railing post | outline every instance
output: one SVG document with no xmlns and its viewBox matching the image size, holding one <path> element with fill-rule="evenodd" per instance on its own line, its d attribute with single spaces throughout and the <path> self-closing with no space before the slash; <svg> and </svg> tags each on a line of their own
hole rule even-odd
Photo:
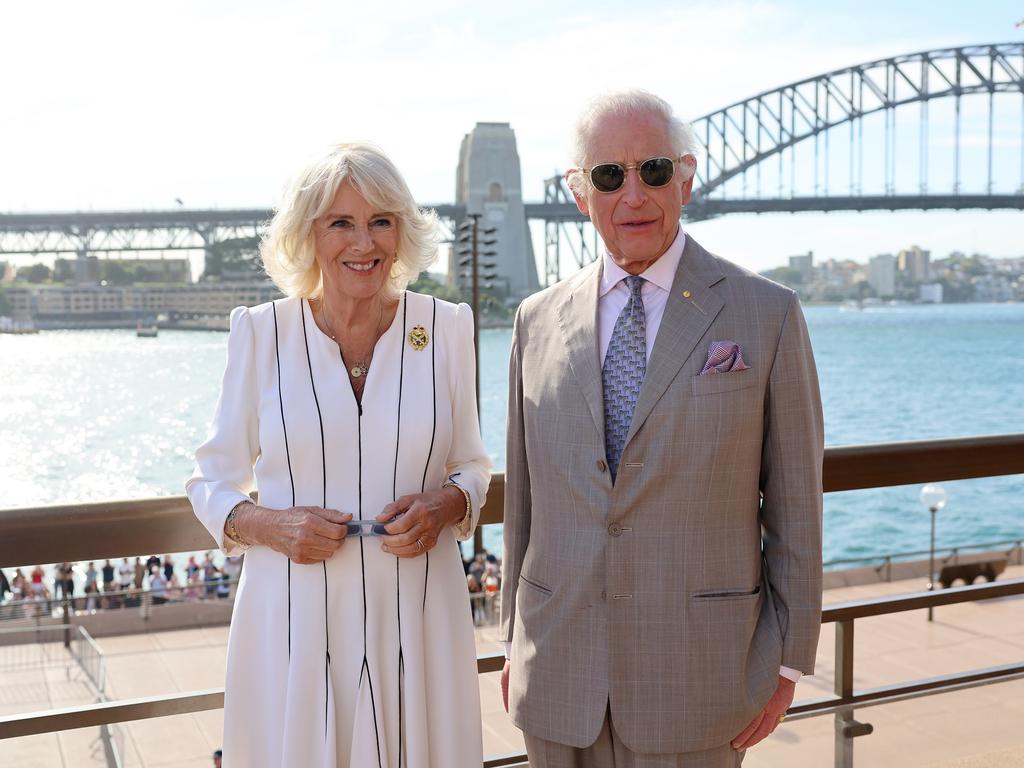
<svg viewBox="0 0 1024 768">
<path fill-rule="evenodd" d="M 854 620 L 838 621 L 835 626 L 835 658 L 834 691 L 837 696 L 844 697 L 853 696 L 854 646 Z M 853 719 L 853 707 L 848 707 L 836 712 L 834 719 L 835 734 L 834 759 L 835 768 L 854 768 L 853 739 L 845 735 L 846 724 Z"/>
<path fill-rule="evenodd" d="M 65 625 L 64 634 L 64 647 L 70 650 L 71 640 L 70 618 L 71 620 L 70 600 L 68 596 L 66 588 L 64 588 L 62 596 L 62 602 L 63 624 Z"/>
<path fill-rule="evenodd" d="M 834 690 L 836 696 L 846 699 L 853 696 L 854 688 L 854 619 L 846 619 L 835 622 L 835 667 Z M 853 716 L 855 710 L 851 706 L 842 708 L 835 713 L 834 764 L 836 768 L 854 768 L 853 738 L 872 733 L 873 728 L 870 724 L 857 722 Z"/>
</svg>

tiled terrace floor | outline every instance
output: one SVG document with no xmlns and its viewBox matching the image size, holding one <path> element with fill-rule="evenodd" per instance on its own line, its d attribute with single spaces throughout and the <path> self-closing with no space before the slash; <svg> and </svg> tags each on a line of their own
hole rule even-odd
<svg viewBox="0 0 1024 768">
<path fill-rule="evenodd" d="M 874 734 L 856 740 L 856 764 L 868 768 L 932 766 L 944 768 L 1007 768 L 1024 765 L 1024 680 L 859 710 L 857 719 L 874 724 Z M 856 623 L 856 685 L 867 687 L 1024 660 L 1024 597 L 936 608 L 935 622 L 928 624 L 923 611 L 867 619 Z M 113 698 L 144 696 L 221 686 L 228 628 L 217 627 L 98 639 L 107 661 L 108 694 Z M 148 768 L 209 768 L 211 752 L 218 746 L 223 713 L 215 711 L 123 724 L 125 766 Z M 748 753 L 744 768 L 826 768 L 833 763 L 833 720 L 829 716 L 784 724 L 771 738 Z M 90 693 L 80 672 L 72 665 L 19 673 L 0 673 L 0 715 L 88 702 Z M 94 728 L 0 742 L 0 766 L 16 768 L 87 768 L 105 765 Z M 485 753 L 522 750 L 522 738 L 501 709 L 498 674 L 481 676 Z M 815 698 L 832 692 L 834 628 L 826 624 L 819 647 L 818 674 L 800 681 L 796 699 Z M 919 581 L 836 588 L 826 592 L 825 603 L 915 591 L 923 586 Z M 484 628 L 477 631 L 479 651 L 497 651 L 495 628 Z M 1002 578 L 1024 578 L 1024 567 L 1010 567 Z"/>
</svg>

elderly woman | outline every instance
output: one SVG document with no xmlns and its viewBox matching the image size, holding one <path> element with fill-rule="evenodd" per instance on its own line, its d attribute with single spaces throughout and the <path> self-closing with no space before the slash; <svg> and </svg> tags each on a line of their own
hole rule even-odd
<svg viewBox="0 0 1024 768">
<path fill-rule="evenodd" d="M 419 210 L 398 171 L 379 150 L 366 144 L 338 145 L 299 174 L 273 219 L 261 251 L 266 271 L 289 298 L 232 312 L 227 367 L 209 438 L 196 452 L 196 469 L 186 488 L 195 511 L 227 556 L 247 551 L 230 630 L 226 684 L 224 748 L 228 767 L 463 768 L 482 764 L 482 743 L 474 639 L 458 542 L 472 536 L 489 480 L 490 463 L 480 440 L 474 385 L 473 319 L 468 309 L 404 290 L 410 280 L 434 260 L 437 246 L 436 217 Z M 248 495 L 257 487 L 258 505 Z"/>
</svg>

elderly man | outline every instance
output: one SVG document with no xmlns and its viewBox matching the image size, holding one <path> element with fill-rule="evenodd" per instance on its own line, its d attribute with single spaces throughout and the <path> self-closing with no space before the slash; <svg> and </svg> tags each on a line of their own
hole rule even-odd
<svg viewBox="0 0 1024 768">
<path fill-rule="evenodd" d="M 785 715 L 800 673 L 812 673 L 820 624 L 823 427 L 816 370 L 802 312 L 795 293 L 709 253 L 679 227 L 680 212 L 691 196 L 696 148 L 690 132 L 661 98 L 632 90 L 598 99 L 577 124 L 577 167 L 566 175 L 580 211 L 589 217 L 604 241 L 604 256 L 572 277 L 524 301 L 517 315 L 511 354 L 501 626 L 509 659 L 503 672 L 506 706 L 525 735 L 531 766 L 701 767 L 738 766 L 745 750 L 771 733 Z"/>
</svg>

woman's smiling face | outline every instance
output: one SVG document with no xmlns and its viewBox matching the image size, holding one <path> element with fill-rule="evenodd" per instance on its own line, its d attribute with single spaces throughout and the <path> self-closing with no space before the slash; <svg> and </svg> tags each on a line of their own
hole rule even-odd
<svg viewBox="0 0 1024 768">
<path fill-rule="evenodd" d="M 380 293 L 388 278 L 397 253 L 398 243 L 398 216 L 394 213 L 376 210 L 349 183 L 342 183 L 328 211 L 315 222 L 313 231 L 315 256 L 323 277 L 325 292 L 355 299 L 368 299 Z"/>
</svg>

